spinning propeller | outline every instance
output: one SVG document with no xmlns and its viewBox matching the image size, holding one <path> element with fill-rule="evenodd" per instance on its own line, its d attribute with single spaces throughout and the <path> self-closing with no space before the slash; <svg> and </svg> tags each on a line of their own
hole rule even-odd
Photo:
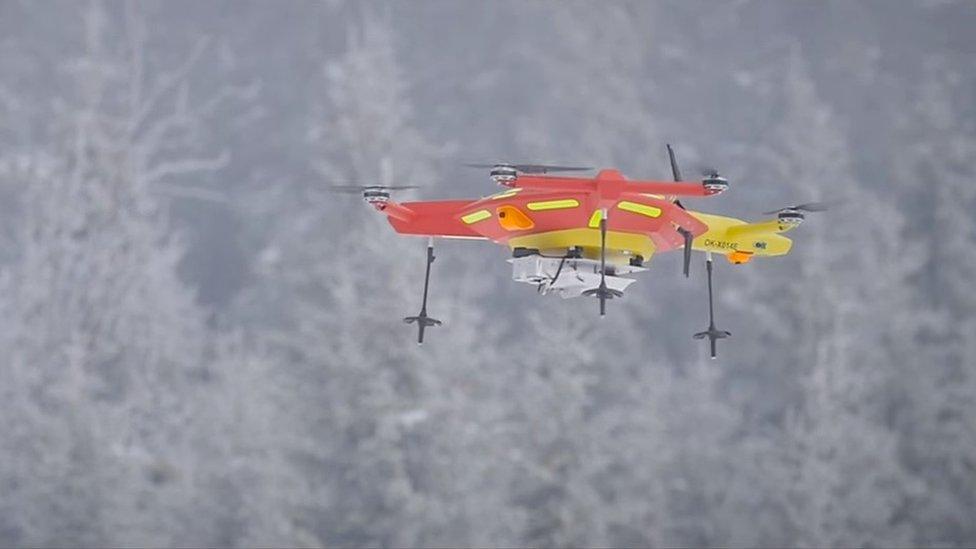
<svg viewBox="0 0 976 549">
<path fill-rule="evenodd" d="M 332 192 L 343 194 L 356 194 L 370 190 L 382 190 L 386 191 L 405 190 L 418 189 L 418 186 L 410 185 L 334 185 L 327 188 Z"/>
<path fill-rule="evenodd" d="M 829 210 L 833 204 L 829 202 L 809 202 L 811 203 L 800 204 L 766 212 L 763 212 L 764 215 L 769 215 L 778 214 L 784 212 L 794 211 L 807 212 L 820 212 Z"/>
<path fill-rule="evenodd" d="M 347 184 L 343 185 L 333 185 L 326 188 L 331 192 L 341 194 L 361 194 L 365 201 L 372 204 L 384 204 L 389 201 L 391 191 L 396 191 L 418 189 L 418 186 L 410 185 L 364 185 Z"/>
<path fill-rule="evenodd" d="M 802 223 L 805 218 L 804 212 L 821 212 L 829 209 L 830 204 L 825 202 L 812 202 L 784 208 L 763 213 L 766 215 L 771 215 L 776 214 L 780 223 L 795 225 Z"/>
<path fill-rule="evenodd" d="M 492 164 L 476 163 L 465 164 L 466 167 L 490 169 L 489 176 L 495 183 L 504 186 L 511 186 L 517 178 L 519 172 L 526 174 L 541 174 L 561 172 L 587 171 L 593 169 L 589 167 L 565 166 L 538 164 L 496 163 Z"/>
<path fill-rule="evenodd" d="M 469 163 L 463 165 L 467 167 L 484 169 L 505 168 L 510 168 L 522 173 L 529 174 L 540 174 L 564 172 L 587 171 L 594 169 L 590 167 L 568 166 L 537 164 L 523 164 L 515 163 L 499 162 L 490 164 L 482 163 Z"/>
<path fill-rule="evenodd" d="M 671 144 L 666 145 L 668 151 L 670 163 L 674 180 L 676 182 L 682 181 L 682 177 L 677 163 L 675 154 Z"/>
</svg>

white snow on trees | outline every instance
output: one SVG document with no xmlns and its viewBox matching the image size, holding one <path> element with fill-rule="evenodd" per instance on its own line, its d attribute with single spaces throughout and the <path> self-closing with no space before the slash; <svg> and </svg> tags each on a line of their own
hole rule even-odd
<svg viewBox="0 0 976 549">
<path fill-rule="evenodd" d="M 948 2 L 911 6 L 629 3 L 395 3 L 387 5 L 222 2 L 58 5 L 11 3 L 0 8 L 0 476 L 0 546 L 970 546 L 976 543 L 974 276 L 976 123 L 970 6 Z M 716 322 L 733 333 L 713 362 L 690 336 L 707 322 L 703 258 L 695 256 L 690 280 L 681 276 L 677 253 L 654 257 L 625 300 L 614 300 L 600 321 L 595 301 L 549 299 L 510 281 L 506 251 L 483 242 L 436 241 L 428 309 L 445 324 L 429 331 L 423 348 L 402 320 L 421 306 L 425 239 L 400 237 L 358 198 L 328 194 L 329 184 L 420 185 L 400 198 L 450 198 L 492 193 L 487 175 L 455 169 L 468 161 L 571 162 L 621 168 L 628 176 L 668 178 L 665 142 L 674 142 L 686 179 L 713 165 L 732 181 L 722 197 L 687 201 L 687 207 L 756 219 L 761 211 L 812 200 L 836 200 L 831 211 L 809 215 L 789 256 L 734 266 L 716 257 Z"/>
</svg>

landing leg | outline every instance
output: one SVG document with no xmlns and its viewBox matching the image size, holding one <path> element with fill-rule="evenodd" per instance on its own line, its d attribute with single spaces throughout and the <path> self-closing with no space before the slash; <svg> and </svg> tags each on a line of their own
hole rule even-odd
<svg viewBox="0 0 976 549">
<path fill-rule="evenodd" d="M 710 252 L 706 252 L 706 263 L 708 287 L 709 319 L 710 321 L 708 330 L 694 334 L 694 339 L 701 339 L 708 338 L 710 345 L 710 358 L 716 359 L 716 340 L 731 337 L 731 332 L 717 330 L 714 320 L 713 297 L 712 274 L 713 270 L 712 257 Z"/>
<path fill-rule="evenodd" d="M 607 230 L 607 210 L 603 209 L 600 222 L 601 244 L 601 268 L 600 266 L 601 281 L 598 288 L 584 291 L 582 295 L 598 297 L 600 304 L 600 317 L 605 316 L 606 306 L 606 300 L 623 296 L 622 292 L 608 288 L 606 284 L 605 277 L 606 234 Z"/>
<path fill-rule="evenodd" d="M 416 316 L 403 318 L 404 322 L 408 324 L 417 323 L 418 327 L 418 345 L 422 345 L 424 340 L 424 335 L 426 327 L 441 326 L 442 322 L 427 315 L 427 303 L 431 266 L 435 259 L 433 251 L 433 237 L 428 240 L 427 253 L 427 260 L 421 312 Z"/>
</svg>

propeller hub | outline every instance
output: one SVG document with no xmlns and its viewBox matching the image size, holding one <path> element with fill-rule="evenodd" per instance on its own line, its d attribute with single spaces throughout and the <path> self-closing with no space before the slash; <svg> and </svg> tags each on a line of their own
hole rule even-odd
<svg viewBox="0 0 976 549">
<path fill-rule="evenodd" d="M 517 170 L 513 166 L 507 165 L 495 165 L 491 170 L 489 174 L 490 178 L 497 184 L 502 186 L 511 187 L 517 178 Z"/>
<path fill-rule="evenodd" d="M 363 197 L 366 202 L 372 205 L 388 203 L 390 198 L 390 191 L 382 187 L 367 187 L 363 189 Z"/>
<path fill-rule="evenodd" d="M 715 173 L 706 175 L 702 182 L 703 185 L 707 192 L 712 195 L 721 193 L 727 190 L 729 186 L 728 180 L 717 173 Z"/>
<path fill-rule="evenodd" d="M 781 224 L 794 225 L 799 225 L 804 221 L 805 217 L 803 213 L 794 209 L 786 209 L 781 211 L 777 214 L 778 220 Z"/>
</svg>

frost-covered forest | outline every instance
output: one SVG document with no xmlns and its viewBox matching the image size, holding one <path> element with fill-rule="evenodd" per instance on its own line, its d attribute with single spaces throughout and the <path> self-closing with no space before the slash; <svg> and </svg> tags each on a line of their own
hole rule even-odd
<svg viewBox="0 0 976 549">
<path fill-rule="evenodd" d="M 91 2 L 0 0 L 0 546 L 973 546 L 976 542 L 976 142 L 976 3 L 965 1 L 489 2 Z M 403 198 L 478 197 L 497 190 L 483 172 L 462 169 L 463 162 L 505 160 L 572 163 L 619 168 L 630 176 L 668 179 L 665 143 L 674 143 L 685 170 L 716 165 L 733 185 L 722 197 L 687 202 L 694 209 L 755 219 L 763 211 L 813 199 L 841 201 L 797 230 L 791 255 L 739 266 L 716 262 L 718 325 L 733 332 L 714 362 L 691 336 L 708 322 L 703 259 L 695 255 L 690 281 L 680 276 L 680 254 L 661 255 L 600 321 L 594 300 L 561 300 L 512 282 L 507 250 L 481 242 L 438 242 L 429 312 L 444 322 L 419 349 L 401 317 L 417 313 L 423 281 L 424 241 L 399 237 L 357 198 L 325 193 L 329 183 L 380 182 L 423 186 Z"/>
</svg>

